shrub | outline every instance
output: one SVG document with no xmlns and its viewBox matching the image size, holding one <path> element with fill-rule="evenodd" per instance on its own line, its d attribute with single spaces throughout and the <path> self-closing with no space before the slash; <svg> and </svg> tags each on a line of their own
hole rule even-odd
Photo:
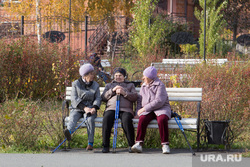
<svg viewBox="0 0 250 167">
<path fill-rule="evenodd" d="M 187 56 L 184 57 L 188 56 L 186 57 L 195 57 L 196 52 L 197 54 L 198 49 L 196 44 L 182 44 L 184 45 L 180 45 L 181 51 L 182 52 Z"/>
<path fill-rule="evenodd" d="M 2 104 L 0 104 L 0 120 L 1 118 L 0 127 L 1 125 L 0 132 L 1 138 L 0 143 L 2 151 L 6 151 L 11 150 L 20 152 L 25 151 L 38 151 L 42 149 L 48 149 L 49 146 L 54 146 L 58 144 L 63 139 L 62 128 L 61 112 L 57 112 L 60 108 L 58 104 L 53 101 L 45 101 L 41 103 L 41 101 L 33 101 L 25 99 L 15 99 L 13 100 L 9 100 Z"/>
<path fill-rule="evenodd" d="M 190 73 L 191 79 L 189 80 L 188 87 L 199 87 L 203 88 L 203 95 L 201 107 L 201 115 L 203 119 L 207 119 L 212 121 L 219 120 L 229 120 L 231 121 L 230 125 L 234 133 L 235 138 L 242 133 L 248 127 L 249 113 L 249 90 L 250 76 L 249 61 L 239 63 L 231 61 L 233 63 L 228 63 L 222 66 L 210 64 L 201 64 L 194 67 Z"/>
<path fill-rule="evenodd" d="M 72 83 L 68 81 L 71 81 L 78 77 L 78 68 L 74 67 L 79 66 L 76 62 L 78 57 L 76 56 L 68 56 L 66 47 L 61 45 L 53 44 L 43 41 L 42 50 L 36 40 L 29 38 L 24 37 L 22 38 L 13 40 L 10 42 L 4 39 L 0 40 L 0 67 L 2 78 L 0 81 L 1 86 L 0 91 L 0 102 L 6 99 L 12 99 L 17 96 L 18 97 L 25 97 L 34 99 L 41 98 L 45 96 L 53 97 L 54 96 L 60 96 L 64 89 L 66 84 L 67 85 Z"/>
</svg>

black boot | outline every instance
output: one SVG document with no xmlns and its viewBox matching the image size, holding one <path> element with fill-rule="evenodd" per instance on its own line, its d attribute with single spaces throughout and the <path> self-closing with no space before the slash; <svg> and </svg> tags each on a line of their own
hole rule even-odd
<svg viewBox="0 0 250 167">
<path fill-rule="evenodd" d="M 64 134 L 68 141 L 71 141 L 71 134 L 69 130 L 67 129 L 65 129 L 64 132 Z"/>
<path fill-rule="evenodd" d="M 102 152 L 105 153 L 109 153 L 109 147 L 103 147 L 103 148 Z"/>
</svg>

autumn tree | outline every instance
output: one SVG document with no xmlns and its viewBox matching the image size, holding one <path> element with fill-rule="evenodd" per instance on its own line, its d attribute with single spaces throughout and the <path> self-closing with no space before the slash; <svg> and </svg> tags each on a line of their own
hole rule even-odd
<svg viewBox="0 0 250 167">
<path fill-rule="evenodd" d="M 104 18 L 113 16 L 117 15 L 118 16 L 120 15 L 131 16 L 130 11 L 133 5 L 133 0 L 95 0 L 89 0 L 87 7 L 88 5 L 87 11 L 91 17 L 100 18 Z"/>
<path fill-rule="evenodd" d="M 42 0 L 44 1 L 40 1 L 39 6 L 41 13 L 42 16 L 57 16 L 68 17 L 69 15 L 69 2 L 70 0 Z M 10 5 L 5 5 L 5 9 L 11 13 L 21 15 L 19 16 L 24 16 L 35 15 L 36 9 L 36 0 L 20 0 L 21 3 L 12 3 L 11 1 Z M 78 20 L 78 18 L 84 16 L 87 7 L 86 4 L 86 0 L 71 0 L 72 16 L 72 19 L 74 19 Z"/>
<path fill-rule="evenodd" d="M 223 18 L 222 9 L 224 9 L 227 3 L 226 1 L 221 2 L 221 0 L 207 0 L 206 3 L 206 47 L 207 53 L 213 53 L 214 45 L 215 47 L 216 42 L 220 41 L 221 37 L 221 33 L 223 30 L 226 24 L 225 20 Z M 200 55 L 202 55 L 204 51 L 204 6 L 204 0 L 199 0 L 200 5 L 203 10 L 201 11 L 197 9 L 195 11 L 195 15 L 200 22 L 200 35 L 199 39 L 200 51 Z"/>
<path fill-rule="evenodd" d="M 95 18 L 101 19 L 112 16 L 117 15 L 121 15 L 130 16 L 130 9 L 132 8 L 133 4 L 133 0 L 77 0 L 71 0 L 71 16 L 72 20 L 78 20 L 83 17 L 87 14 L 92 17 Z M 44 1 L 40 1 L 40 8 L 42 16 L 57 16 L 68 17 L 69 15 L 69 8 L 70 0 L 42 0 Z M 11 3 L 7 2 L 5 3 L 9 3 L 5 5 L 6 10 L 14 14 L 17 14 L 21 16 L 35 15 L 36 1 L 37 0 L 20 0 L 21 3 Z"/>
<path fill-rule="evenodd" d="M 223 11 L 223 16 L 227 23 L 228 23 L 228 27 L 233 31 L 233 41 L 236 41 L 236 37 L 239 32 L 240 31 L 249 29 L 250 25 L 250 21 L 249 23 L 250 17 L 250 13 L 249 8 L 250 10 L 249 1 L 250 0 L 225 0 L 227 1 L 227 5 L 225 9 Z"/>
</svg>

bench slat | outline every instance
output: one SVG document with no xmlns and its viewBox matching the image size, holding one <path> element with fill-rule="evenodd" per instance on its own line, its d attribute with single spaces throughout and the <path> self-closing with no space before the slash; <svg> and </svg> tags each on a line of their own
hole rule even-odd
<svg viewBox="0 0 250 167">
<path fill-rule="evenodd" d="M 181 121 L 182 127 L 185 129 L 197 129 L 197 119 L 195 118 L 183 118 Z M 179 127 L 176 123 L 175 119 L 173 117 L 172 119 L 168 121 L 168 127 L 171 129 L 179 129 Z M 103 119 L 102 117 L 97 117 L 95 120 L 95 126 L 98 127 L 102 127 L 102 123 Z M 158 124 L 156 120 L 152 120 L 148 126 L 148 128 L 158 128 Z M 133 119 L 133 124 L 135 128 L 137 128 L 139 120 L 140 119 Z M 69 122 L 70 118 L 68 117 L 66 117 L 65 120 L 65 125 L 67 126 Z M 77 126 L 79 126 L 80 124 L 84 119 L 82 118 L 78 121 Z M 119 119 L 118 123 L 119 121 L 118 127 L 121 127 L 121 120 Z M 82 124 L 81 128 L 82 127 L 86 127 L 86 124 Z"/>
<path fill-rule="evenodd" d="M 166 90 L 168 93 L 173 92 L 177 92 L 175 93 L 180 92 L 198 92 L 202 93 L 202 88 L 166 88 Z M 72 87 L 66 87 L 66 92 L 70 93 L 72 89 Z M 101 87 L 99 88 L 101 92 L 103 92 L 105 88 L 106 87 Z M 138 87 L 136 87 L 136 91 L 139 92 L 140 90 L 140 88 Z"/>
<path fill-rule="evenodd" d="M 181 121 L 182 125 L 184 125 L 193 124 L 193 125 L 197 124 L 197 118 L 182 118 Z M 102 123 L 103 121 L 103 117 L 97 117 L 96 119 L 95 117 L 95 122 L 97 122 Z M 176 122 L 174 118 L 171 119 L 167 122 L 170 124 L 176 124 Z M 157 121 L 155 120 L 153 120 L 149 123 L 152 124 L 157 124 Z M 139 119 L 133 119 L 133 123 L 138 123 L 139 121 Z M 69 122 L 70 118 L 68 117 L 66 117 L 65 120 L 66 123 Z M 78 122 L 82 122 L 84 119 L 85 118 L 80 118 Z M 118 120 L 119 124 L 121 121 L 119 118 Z"/>
<path fill-rule="evenodd" d="M 167 96 L 174 97 L 201 97 L 202 95 L 202 93 L 188 93 L 190 92 L 186 93 L 176 93 L 172 92 L 167 94 L 169 95 Z"/>
<path fill-rule="evenodd" d="M 162 63 L 173 63 L 177 64 L 180 63 L 193 64 L 202 63 L 203 61 L 203 59 L 162 59 Z M 213 63 L 222 64 L 227 62 L 229 60 L 225 59 L 206 59 L 206 62 Z"/>
<path fill-rule="evenodd" d="M 182 125 L 183 129 L 196 130 L 197 128 L 197 126 L 195 125 Z M 177 125 L 169 124 L 168 127 L 170 129 L 179 129 L 179 126 L 176 124 Z M 158 125 L 156 124 L 150 124 L 149 123 L 148 128 L 157 129 L 158 127 Z M 102 127 L 102 124 L 100 123 L 95 123 L 95 127 L 100 128 Z M 137 124 L 134 124 L 134 128 L 137 128 L 138 127 Z M 82 124 L 81 128 L 82 127 L 86 127 L 86 124 Z M 121 128 L 121 124 L 118 124 L 118 127 Z M 80 123 L 78 123 L 77 125 L 78 127 Z"/>
<path fill-rule="evenodd" d="M 202 88 L 166 88 L 167 93 L 168 91 L 169 100 L 172 101 L 202 101 Z M 70 98 L 71 94 L 72 87 L 66 87 L 66 95 L 65 99 L 70 101 L 71 97 Z M 100 87 L 100 91 L 101 93 L 103 92 L 105 88 L 104 87 Z M 136 90 L 139 94 L 140 89 L 137 86 Z"/>
<path fill-rule="evenodd" d="M 189 102 L 193 101 L 198 102 L 202 101 L 202 97 L 169 97 L 169 101 L 184 101 Z"/>
</svg>

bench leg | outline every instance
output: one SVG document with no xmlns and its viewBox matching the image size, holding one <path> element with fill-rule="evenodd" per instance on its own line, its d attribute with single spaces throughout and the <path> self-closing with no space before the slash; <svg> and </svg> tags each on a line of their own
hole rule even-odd
<svg viewBox="0 0 250 167">
<path fill-rule="evenodd" d="M 199 149 L 200 145 L 200 102 L 198 102 L 197 107 L 198 116 L 197 125 L 197 152 L 198 152 L 200 148 Z"/>
</svg>

